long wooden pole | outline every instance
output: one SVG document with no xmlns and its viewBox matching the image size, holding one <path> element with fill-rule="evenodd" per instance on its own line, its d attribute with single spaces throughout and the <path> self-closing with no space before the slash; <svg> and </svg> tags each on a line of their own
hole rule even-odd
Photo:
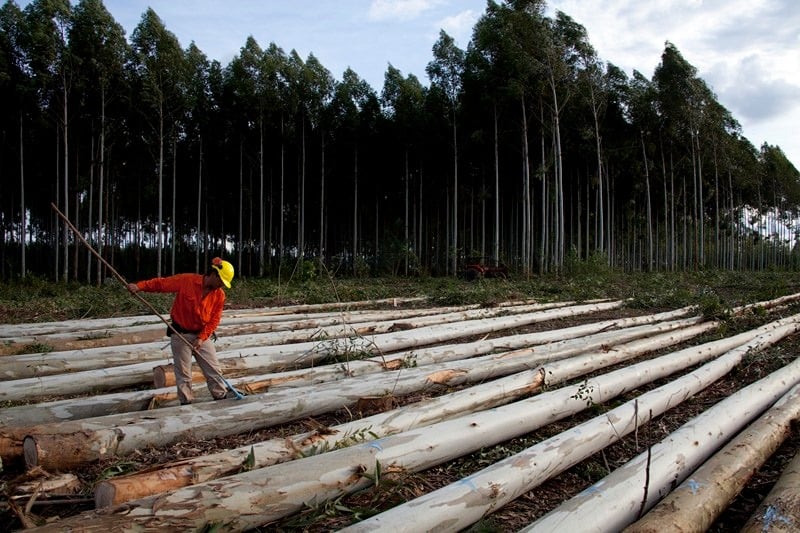
<svg viewBox="0 0 800 533">
<path fill-rule="evenodd" d="M 118 273 L 114 267 L 110 264 L 98 253 L 94 249 L 81 233 L 71 222 L 58 208 L 55 204 L 51 202 L 51 207 L 74 234 L 101 263 L 106 266 L 115 277 L 127 288 L 128 283 L 123 276 Z M 154 314 L 167 325 L 174 335 L 178 336 L 192 351 L 192 353 L 196 353 L 196 351 L 190 342 L 179 332 L 174 327 L 171 322 L 164 318 L 158 310 L 140 294 L 129 291 L 127 291 L 145 305 Z"/>
</svg>

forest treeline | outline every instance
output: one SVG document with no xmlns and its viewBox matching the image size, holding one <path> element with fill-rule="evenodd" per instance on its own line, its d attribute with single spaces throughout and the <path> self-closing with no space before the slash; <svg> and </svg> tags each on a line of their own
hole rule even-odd
<svg viewBox="0 0 800 533">
<path fill-rule="evenodd" d="M 227 66 L 208 58 L 192 41 L 185 49 L 151 8 L 128 37 L 100 0 L 34 0 L 23 8 L 8 0 L 0 8 L 0 175 L 3 183 L 0 199 L 0 277 L 7 280 L 32 275 L 98 284 L 109 274 L 51 209 L 56 204 L 106 260 L 127 276 L 163 275 L 186 270 L 202 271 L 215 254 L 231 259 L 241 276 L 338 274 L 457 275 L 466 256 L 498 257 L 519 274 L 559 271 L 576 261 L 593 260 L 626 270 L 746 269 L 797 268 L 797 210 L 800 205 L 800 174 L 777 145 L 753 146 L 742 134 L 740 125 L 675 46 L 668 42 L 650 80 L 636 70 L 630 75 L 596 55 L 583 26 L 561 11 L 546 17 L 544 0 L 489 1 L 464 50 L 442 30 L 425 71 L 429 84 L 388 64 L 380 91 L 349 68 L 338 79 L 312 54 L 306 56 L 249 38 Z"/>
</svg>

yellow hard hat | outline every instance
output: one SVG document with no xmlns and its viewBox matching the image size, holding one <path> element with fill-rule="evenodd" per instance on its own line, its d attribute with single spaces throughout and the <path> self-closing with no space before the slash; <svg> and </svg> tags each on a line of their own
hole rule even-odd
<svg viewBox="0 0 800 533">
<path fill-rule="evenodd" d="M 219 276 L 223 283 L 227 288 L 231 288 L 231 282 L 234 276 L 234 267 L 230 262 L 223 260 L 216 256 L 212 261 L 212 267 L 217 271 Z"/>
</svg>

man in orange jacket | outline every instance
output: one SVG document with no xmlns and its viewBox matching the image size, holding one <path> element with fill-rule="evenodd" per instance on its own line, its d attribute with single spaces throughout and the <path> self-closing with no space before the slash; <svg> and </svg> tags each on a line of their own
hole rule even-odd
<svg viewBox="0 0 800 533">
<path fill-rule="evenodd" d="M 193 352 L 205 378 L 210 393 L 216 401 L 226 398 L 226 384 L 221 374 L 214 344 L 209 340 L 220 322 L 226 295 L 222 287 L 230 288 L 234 273 L 232 264 L 217 257 L 212 260 L 211 267 L 205 275 L 188 273 L 153 279 L 128 284 L 126 288 L 133 293 L 140 291 L 147 292 L 176 293 L 170 312 L 173 328 L 190 343 L 191 347 L 169 329 L 178 397 L 181 404 L 190 404 L 194 398 L 191 383 L 191 366 Z"/>
</svg>

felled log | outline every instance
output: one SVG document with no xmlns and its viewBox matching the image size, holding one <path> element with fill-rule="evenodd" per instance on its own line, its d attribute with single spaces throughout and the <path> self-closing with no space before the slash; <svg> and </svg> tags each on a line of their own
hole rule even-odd
<svg viewBox="0 0 800 533">
<path fill-rule="evenodd" d="M 595 531 L 617 532 L 634 521 L 668 493 L 676 483 L 681 483 L 712 454 L 800 381 L 800 358 L 756 383 L 738 391 L 688 422 L 657 444 L 616 470 L 594 485 L 561 505 L 531 525 L 529 530 L 538 532 L 574 530 L 581 524 L 592 523 Z M 602 515 L 602 521 L 594 520 Z"/>
<path fill-rule="evenodd" d="M 591 313 L 620 307 L 625 302 L 616 301 L 603 303 L 573 306 L 517 315 L 495 317 L 478 320 L 469 320 L 458 323 L 423 327 L 414 330 L 389 333 L 365 337 L 359 336 L 347 338 L 305 342 L 288 345 L 275 345 L 217 352 L 223 370 L 227 376 L 243 370 L 265 372 L 307 367 L 317 365 L 334 356 L 350 353 L 366 353 L 379 354 L 413 347 L 452 341 L 457 338 L 471 335 L 484 334 L 559 318 Z M 66 375 L 56 375 L 0 382 L 0 401 L 16 401 L 50 395 L 60 396 L 91 391 L 105 390 L 151 382 L 153 365 L 151 361 L 123 366 L 78 372 Z"/>
<path fill-rule="evenodd" d="M 468 527 L 486 515 L 536 487 L 550 477 L 555 476 L 647 423 L 652 416 L 657 416 L 694 394 L 731 370 L 752 348 L 765 346 L 797 328 L 790 328 L 785 331 L 766 334 L 746 345 L 735 349 L 691 372 L 593 419 L 533 446 L 470 476 L 467 483 L 461 481 L 432 492 L 358 523 L 343 531 L 356 532 L 382 530 L 401 531 L 457 531 Z M 791 387 L 790 383 L 800 380 L 800 359 L 726 399 L 719 409 L 709 410 L 719 416 L 721 411 L 734 413 L 744 420 L 747 415 L 775 401 Z M 604 500 L 602 508 L 576 518 L 560 508 L 533 524 L 531 531 L 584 531 L 589 527 L 616 532 L 624 525 L 614 519 L 613 508 L 628 504 L 628 500 Z M 598 491 L 607 491 L 608 484 L 581 493 L 590 501 L 597 496 Z M 588 386 L 583 389 L 596 402 L 593 395 L 598 388 Z M 616 372 L 632 370 L 641 363 Z M 719 427 L 711 420 L 712 427 Z M 641 489 L 643 482 L 635 486 Z"/>
<path fill-rule="evenodd" d="M 800 522 L 800 451 L 794 457 L 771 490 L 764 499 L 755 512 L 745 524 L 741 533 L 796 533 Z"/>
<path fill-rule="evenodd" d="M 229 452 L 185 460 L 175 465 L 110 480 L 100 484 L 95 494 L 97 507 L 101 507 L 152 494 L 151 490 L 168 490 L 234 473 L 241 464 L 241 457 L 249 453 L 250 447 Z M 559 364 L 547 365 L 534 371 L 535 379 L 525 379 L 524 383 L 526 392 L 536 392 L 546 380 L 550 386 L 570 378 L 611 365 L 647 352 L 680 342 L 708 330 L 712 325 L 702 324 L 673 333 L 667 333 L 577 357 Z M 340 445 L 341 435 L 369 435 L 363 438 L 375 438 L 435 422 L 429 413 L 411 414 L 408 409 L 404 411 L 414 424 L 398 425 L 398 415 L 393 412 L 374 416 L 348 424 L 335 433 L 316 438 L 328 444 Z M 293 438 L 290 442 L 280 439 L 277 443 L 269 440 L 265 445 L 269 453 L 262 452 L 260 447 L 253 459 L 252 468 L 259 468 L 292 458 L 298 450 L 303 455 L 309 455 L 308 447 L 319 447 L 319 443 L 313 440 L 308 441 L 304 446 Z M 474 386 L 460 394 L 467 394 L 472 401 L 485 386 L 507 395 L 508 382 L 528 373 L 524 373 L 480 386 Z M 443 403 L 448 413 L 448 418 L 457 415 L 455 400 L 442 401 L 437 399 L 436 404 Z M 495 404 L 481 399 L 476 405 L 482 405 L 484 410 Z M 381 423 L 384 419 L 392 421 L 388 429 Z M 274 450 L 276 446 L 282 453 L 276 456 Z M 303 443 L 308 437 L 302 435 Z M 385 400 L 391 396 L 380 396 Z M 474 404 L 470 403 L 471 411 Z"/>
<path fill-rule="evenodd" d="M 715 519 L 725 510 L 750 479 L 791 433 L 791 423 L 800 417 L 800 386 L 795 386 L 768 411 L 700 467 L 642 518 L 625 529 L 625 533 L 646 533 L 673 532 L 678 533 L 692 530 L 703 531 L 710 528 Z"/>
<path fill-rule="evenodd" d="M 531 348 L 540 354 L 555 358 L 606 345 L 610 346 L 642 336 L 643 332 L 652 335 L 697 322 L 699 317 L 676 322 L 676 318 L 686 315 L 691 309 L 685 308 L 669 312 L 596 322 L 560 329 L 503 337 L 485 338 L 478 341 L 420 348 L 342 364 L 328 364 L 300 370 L 235 378 L 228 375 L 233 386 L 252 394 L 284 386 L 304 386 L 327 381 L 410 367 L 417 367 L 483 355 L 495 351 Z M 142 410 L 166 404 L 176 404 L 177 398 L 173 385 L 149 391 L 133 391 L 29 405 L 0 410 L 0 425 L 20 426 L 79 419 Z M 755 332 L 744 333 L 732 339 L 740 344 L 756 336 Z M 201 384 L 196 392 L 198 399 L 206 396 L 206 388 Z"/>
<path fill-rule="evenodd" d="M 212 522 L 229 531 L 245 530 L 279 519 L 300 509 L 309 501 L 321 502 L 368 486 L 378 473 L 398 469 L 417 471 L 526 432 L 587 407 L 586 398 L 578 397 L 572 385 L 530 399 L 381 439 L 376 443 L 367 443 L 192 486 L 169 493 L 138 500 L 97 513 L 87 513 L 63 521 L 58 525 L 78 531 L 98 531 L 113 525 L 124 528 L 160 527 L 184 530 L 197 528 Z M 523 464 L 536 464 L 541 478 L 547 478 L 578 456 L 584 457 L 643 424 L 648 418 L 647 412 L 660 413 L 694 394 L 734 367 L 741 358 L 741 354 L 726 355 L 689 374 L 640 397 L 638 403 L 630 402 L 570 432 L 542 443 L 521 464 L 518 456 L 507 462 L 509 471 L 521 474 Z M 406 507 L 389 526 L 389 530 L 461 529 L 479 518 L 486 509 L 477 510 L 477 517 L 469 522 L 461 516 L 476 515 L 467 499 L 475 492 L 475 477 L 471 475 L 469 483 L 458 483 L 460 497 L 449 504 L 438 503 L 431 508 Z M 597 386 L 586 389 L 593 402 L 599 402 L 657 377 L 658 370 L 677 363 L 666 355 L 655 362 L 642 362 L 654 371 L 622 369 L 608 374 L 610 383 L 598 381 Z M 496 490 L 507 481 L 492 475 L 487 479 L 488 487 L 479 491 L 489 506 L 504 495 L 504 489 Z M 794 372 L 800 377 L 799 362 Z M 442 512 L 454 515 L 443 519 Z M 379 520 L 373 527 L 384 527 Z"/>
</svg>

